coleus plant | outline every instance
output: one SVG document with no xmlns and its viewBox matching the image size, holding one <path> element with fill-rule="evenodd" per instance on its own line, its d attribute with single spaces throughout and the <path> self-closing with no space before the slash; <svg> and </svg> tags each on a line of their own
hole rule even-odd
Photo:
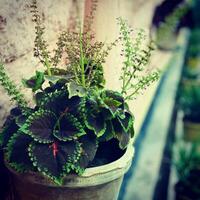
<svg viewBox="0 0 200 200">
<path fill-rule="evenodd" d="M 134 43 L 131 39 L 131 31 L 126 22 L 120 18 L 118 19 L 121 37 L 107 46 L 105 43 L 94 41 L 94 35 L 91 28 L 91 22 L 93 18 L 93 11 L 86 20 L 87 22 L 83 29 L 79 26 L 78 30 L 67 31 L 60 34 L 54 56 L 52 57 L 47 49 L 49 47 L 43 37 L 44 31 L 40 16 L 37 10 L 37 2 L 34 0 L 30 10 L 33 14 L 33 19 L 36 24 L 36 34 L 34 55 L 39 58 L 46 69 L 43 71 L 36 71 L 36 74 L 29 79 L 23 79 L 22 82 L 25 87 L 32 89 L 35 103 L 34 106 L 29 106 L 24 96 L 10 79 L 6 73 L 3 64 L 0 65 L 0 82 L 6 91 L 17 104 L 17 107 L 12 110 L 4 125 L 1 135 L 1 142 L 5 155 L 6 163 L 12 168 L 20 172 L 25 172 L 29 171 L 40 172 L 58 184 L 62 184 L 63 177 L 70 173 L 76 173 L 81 175 L 94 159 L 99 146 L 103 142 L 107 142 L 113 139 L 119 141 L 116 147 L 125 150 L 134 134 L 134 130 L 133 126 L 134 118 L 128 107 L 127 101 L 133 98 L 153 82 L 159 78 L 159 71 L 154 71 L 147 74 L 143 72 L 149 61 L 153 48 L 152 41 L 145 48 L 141 45 L 144 38 L 144 32 L 140 30 Z M 103 64 L 109 51 L 117 44 L 120 39 L 123 43 L 123 52 L 125 59 L 123 63 L 122 74 L 120 78 L 122 82 L 122 88 L 120 92 L 109 90 L 105 88 L 105 81 L 103 71 Z M 63 55 L 68 55 L 65 59 L 65 68 L 58 67 L 58 64 L 62 65 L 62 61 Z M 92 2 L 95 6 L 96 1 Z"/>
</svg>

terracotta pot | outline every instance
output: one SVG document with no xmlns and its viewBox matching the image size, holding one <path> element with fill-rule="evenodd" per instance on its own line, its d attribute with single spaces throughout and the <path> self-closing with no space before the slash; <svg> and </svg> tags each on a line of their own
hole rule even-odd
<svg viewBox="0 0 200 200">
<path fill-rule="evenodd" d="M 184 138 L 186 141 L 195 142 L 200 142 L 200 123 L 196 123 L 188 121 L 184 121 Z"/>
<path fill-rule="evenodd" d="M 63 186 L 57 186 L 47 178 L 38 173 L 25 173 L 21 174 L 14 171 L 10 169 L 13 179 L 17 196 L 17 200 L 74 200 L 117 200 L 118 195 L 119 191 L 124 175 L 128 170 L 132 162 L 132 158 L 134 153 L 134 148 L 130 145 L 124 155 L 119 159 L 109 164 L 104 165 L 97 167 L 87 168 L 82 176 L 70 175 L 65 177 Z"/>
</svg>

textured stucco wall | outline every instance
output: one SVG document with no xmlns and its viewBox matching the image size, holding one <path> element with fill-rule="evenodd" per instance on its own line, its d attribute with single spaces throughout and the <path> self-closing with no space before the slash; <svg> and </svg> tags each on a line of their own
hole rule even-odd
<svg viewBox="0 0 200 200">
<path fill-rule="evenodd" d="M 31 0 L 26 1 L 22 0 L 0 0 L 0 60 L 5 63 L 5 67 L 8 73 L 12 79 L 19 85 L 21 78 L 31 76 L 32 72 L 39 66 L 40 66 L 37 59 L 33 57 L 33 52 L 35 33 L 29 6 L 31 2 Z M 76 1 L 70 0 L 46 0 L 40 1 L 38 0 L 38 9 L 42 16 L 46 30 L 45 38 L 48 42 L 49 45 L 49 49 L 52 49 L 55 45 L 59 32 L 67 29 L 70 17 L 76 9 L 75 10 L 75 5 Z M 9 101 L 9 97 L 6 95 L 4 90 L 0 86 L 0 125 L 1 125 L 11 105 L 14 106 Z M 25 92 L 27 99 L 31 99 L 31 92 L 26 90 L 23 92 Z M 83 1 L 79 0 L 80 13 L 83 10 Z"/>
<path fill-rule="evenodd" d="M 35 37 L 34 30 L 34 25 L 31 19 L 31 15 L 29 11 L 29 4 L 30 0 L 29 1 L 19 0 L 0 0 L 0 57 L 3 61 L 10 62 L 19 58 L 31 51 L 32 51 L 34 38 Z M 69 12 L 72 2 L 71 0 L 61 0 L 57 1 L 53 0 L 45 0 L 43 1 L 38 1 L 38 8 L 44 20 L 45 25 L 47 30 L 48 30 L 46 36 L 47 40 L 51 42 L 56 38 L 58 31 L 67 28 L 67 21 L 69 14 Z"/>
</svg>

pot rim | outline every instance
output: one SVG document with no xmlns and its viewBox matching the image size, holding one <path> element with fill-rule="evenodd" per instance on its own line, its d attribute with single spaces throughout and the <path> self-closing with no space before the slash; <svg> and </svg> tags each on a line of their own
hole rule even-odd
<svg viewBox="0 0 200 200">
<path fill-rule="evenodd" d="M 124 176 L 124 175 L 128 170 L 130 167 L 132 163 L 132 159 L 134 155 L 134 148 L 132 143 L 131 142 L 124 154 L 124 155 L 117 160 L 108 164 L 107 164 L 100 166 L 88 168 L 86 168 L 85 172 L 80 176 L 73 174 L 68 175 L 63 178 L 63 185 L 57 185 L 47 177 L 46 177 L 42 174 L 37 172 L 33 172 L 19 173 L 14 170 L 8 166 L 9 169 L 15 177 L 23 181 L 27 181 L 36 184 L 53 187 L 67 187 L 71 188 L 86 187 L 94 186 L 103 184 L 107 183 Z"/>
</svg>

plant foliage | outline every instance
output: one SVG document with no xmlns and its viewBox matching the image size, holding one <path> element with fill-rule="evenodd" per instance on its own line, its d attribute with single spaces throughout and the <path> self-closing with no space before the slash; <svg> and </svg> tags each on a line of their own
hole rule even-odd
<svg viewBox="0 0 200 200">
<path fill-rule="evenodd" d="M 109 52 L 117 43 L 118 39 L 110 44 L 95 41 L 91 25 L 96 7 L 96 0 L 93 1 L 93 10 L 90 15 L 86 19 L 86 23 L 82 29 L 79 23 L 77 27 L 70 31 L 62 32 L 58 38 L 57 47 L 54 51 L 54 56 L 50 54 L 46 40 L 44 39 L 45 29 L 43 25 L 42 20 L 37 8 L 37 2 L 34 0 L 31 6 L 36 33 L 34 54 L 41 62 L 45 68 L 44 71 L 36 71 L 35 75 L 28 79 L 22 80 L 24 86 L 32 90 L 34 97 L 35 103 L 33 107 L 28 107 L 22 95 L 6 74 L 2 64 L 0 67 L 0 80 L 3 86 L 11 97 L 17 102 L 19 106 L 11 111 L 10 115 L 6 121 L 1 137 L 1 144 L 4 149 L 7 162 L 11 167 L 20 172 L 29 171 L 34 171 L 39 172 L 48 177 L 58 184 L 62 184 L 63 177 L 70 173 L 82 174 L 94 159 L 98 148 L 99 144 L 113 140 L 117 141 L 118 144 L 117 149 L 125 150 L 134 134 L 134 118 L 126 102 L 137 95 L 151 83 L 158 79 L 158 72 L 153 72 L 143 76 L 139 74 L 149 62 L 150 56 L 153 49 L 152 44 L 148 45 L 147 49 L 140 48 L 144 35 L 142 30 L 138 34 L 135 43 L 132 43 L 127 23 L 119 18 L 120 31 L 124 45 L 125 59 L 121 79 L 123 83 L 121 92 L 112 91 L 105 88 L 105 82 L 103 70 L 103 65 Z M 65 69 L 62 68 L 62 57 L 67 54 L 66 65 Z M 24 108 L 28 109 L 28 112 L 23 112 Z M 137 80 L 135 85 L 133 79 Z"/>
<path fill-rule="evenodd" d="M 120 78 L 121 81 L 122 79 L 122 87 L 121 92 L 125 98 L 125 100 L 131 100 L 143 91 L 148 86 L 155 81 L 158 80 L 160 73 L 158 70 L 152 72 L 146 73 L 144 73 L 145 68 L 149 62 L 152 52 L 154 49 L 154 44 L 151 40 L 148 45 L 144 47 L 143 46 L 142 44 L 145 38 L 145 35 L 143 30 L 139 31 L 135 40 L 135 41 L 132 40 L 131 35 L 132 31 L 128 26 L 126 22 L 121 18 L 118 19 L 118 20 L 120 28 L 121 39 L 123 44 L 123 55 L 125 59 L 124 60 L 122 70 L 122 74 Z"/>
<path fill-rule="evenodd" d="M 21 108 L 25 108 L 27 107 L 27 103 L 25 99 L 23 94 L 20 91 L 15 84 L 9 77 L 6 72 L 4 67 L 2 63 L 0 63 L 0 82 L 3 87 L 8 94 L 11 98 L 11 100 L 17 102 L 17 103 Z"/>
<path fill-rule="evenodd" d="M 188 12 L 192 5 L 192 1 L 194 0 L 186 0 L 175 8 L 164 20 L 164 22 L 161 22 L 158 28 L 156 38 L 157 42 L 161 42 L 159 41 L 170 39 L 173 34 L 175 34 L 177 28 L 180 22 L 180 21 L 184 15 Z"/>
</svg>

